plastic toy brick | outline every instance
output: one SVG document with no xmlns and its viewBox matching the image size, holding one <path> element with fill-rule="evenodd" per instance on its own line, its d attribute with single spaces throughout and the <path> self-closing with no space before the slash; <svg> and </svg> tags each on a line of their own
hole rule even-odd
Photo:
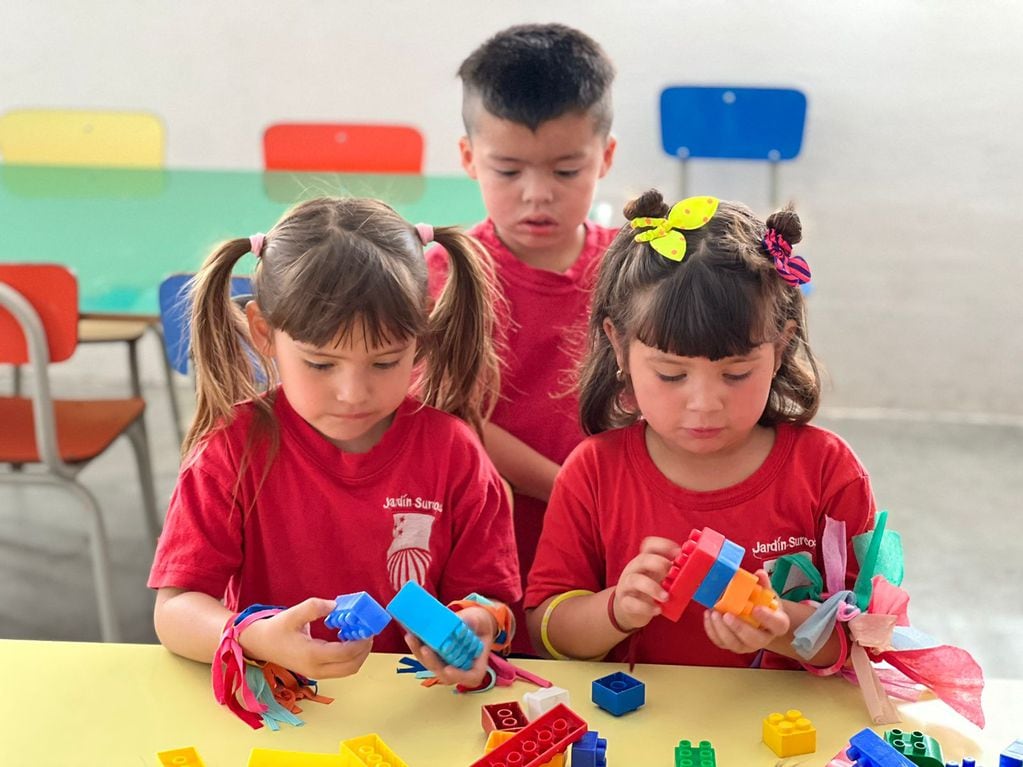
<svg viewBox="0 0 1023 767">
<path fill-rule="evenodd" d="M 919 767 L 945 767 L 940 744 L 933 738 L 919 731 L 906 732 L 900 729 L 893 729 L 884 732 L 883 737 L 885 741 Z"/>
<path fill-rule="evenodd" d="M 598 731 L 587 731 L 582 738 L 573 745 L 571 751 L 571 767 L 607 767 L 606 755 L 607 747 L 607 740 L 598 736 Z"/>
<path fill-rule="evenodd" d="M 346 763 L 340 754 L 299 752 L 260 748 L 253 748 L 250 753 L 247 767 L 345 767 Z"/>
<path fill-rule="evenodd" d="M 344 641 L 350 641 L 370 638 L 378 634 L 387 626 L 391 619 L 389 615 L 372 596 L 363 591 L 336 597 L 336 607 L 324 620 L 327 627 L 338 631 L 338 638 Z"/>
<path fill-rule="evenodd" d="M 596 705 L 614 715 L 618 716 L 641 707 L 645 702 L 645 687 L 644 683 L 622 672 L 616 672 L 610 675 L 594 680 L 592 684 L 592 700 Z"/>
<path fill-rule="evenodd" d="M 1018 739 L 1011 744 L 1000 754 L 999 767 L 1021 767 L 1023 764 L 1023 739 Z"/>
<path fill-rule="evenodd" d="M 695 748 L 690 740 L 681 740 L 674 750 L 674 767 L 716 767 L 716 756 L 710 741 L 701 741 Z"/>
<path fill-rule="evenodd" d="M 495 730 L 489 734 L 484 753 L 488 754 L 500 745 L 515 736 L 515 732 Z M 554 758 L 540 767 L 564 767 L 564 754 L 557 754 Z"/>
<path fill-rule="evenodd" d="M 484 732 L 489 733 L 495 731 L 501 731 L 516 732 L 524 728 L 529 722 L 518 702 L 512 702 L 482 705 L 481 713 L 482 725 Z"/>
<path fill-rule="evenodd" d="M 470 767 L 539 767 L 548 762 L 557 754 L 561 754 L 574 742 L 581 738 L 588 728 L 585 721 L 563 704 L 559 704 L 490 752 L 473 763 Z"/>
<path fill-rule="evenodd" d="M 976 767 L 976 761 L 971 758 L 964 758 L 961 763 L 957 762 L 946 762 L 945 767 Z"/>
<path fill-rule="evenodd" d="M 388 604 L 386 610 L 410 631 L 436 652 L 448 664 L 463 670 L 471 668 L 473 662 L 483 651 L 482 641 L 455 613 L 446 607 L 414 581 L 408 581 Z"/>
<path fill-rule="evenodd" d="M 162 767 L 205 767 L 204 763 L 194 747 L 188 747 L 160 752 L 156 753 Z"/>
<path fill-rule="evenodd" d="M 661 605 L 662 615 L 672 621 L 677 621 L 717 559 L 725 539 L 723 535 L 709 528 L 691 531 L 688 540 L 683 543 L 681 552 L 676 557 L 668 574 L 661 585 L 669 594 L 668 599 Z"/>
<path fill-rule="evenodd" d="M 718 557 L 700 585 L 693 597 L 694 601 L 708 608 L 713 607 L 722 595 L 728 585 L 739 569 L 745 552 L 744 548 L 729 540 L 725 539 Z"/>
<path fill-rule="evenodd" d="M 771 713 L 763 721 L 763 742 L 769 747 L 780 757 L 812 753 L 816 750 L 816 731 L 809 719 L 805 718 L 799 710 L 791 709 L 784 714 L 776 713 Z"/>
<path fill-rule="evenodd" d="M 399 757 L 375 734 L 366 735 L 342 741 L 340 747 L 340 752 L 342 759 L 341 767 L 405 767 L 409 766 Z"/>
<path fill-rule="evenodd" d="M 522 699 L 526 715 L 529 720 L 535 719 L 559 703 L 570 706 L 570 699 L 568 691 L 558 687 L 554 686 L 547 688 L 543 688 L 525 693 Z"/>
<path fill-rule="evenodd" d="M 885 740 L 869 729 L 864 729 L 854 735 L 850 739 L 850 745 L 846 750 L 847 756 L 855 761 L 856 767 L 913 767 L 913 763 L 886 743 Z"/>
<path fill-rule="evenodd" d="M 759 621 L 752 617 L 752 610 L 759 605 L 776 611 L 780 606 L 776 595 L 771 589 L 766 589 L 760 585 L 755 575 L 740 568 L 729 583 L 721 597 L 714 605 L 714 609 L 722 613 L 732 613 L 744 621 L 755 627 L 760 627 Z"/>
</svg>

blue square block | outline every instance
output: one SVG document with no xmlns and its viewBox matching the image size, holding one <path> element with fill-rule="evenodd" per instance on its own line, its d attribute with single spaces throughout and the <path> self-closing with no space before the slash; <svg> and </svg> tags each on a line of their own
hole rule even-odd
<svg viewBox="0 0 1023 767">
<path fill-rule="evenodd" d="M 595 704 L 612 714 L 618 716 L 641 707 L 645 702 L 645 684 L 623 672 L 616 672 L 610 675 L 594 680 L 592 684 L 592 699 Z"/>
<path fill-rule="evenodd" d="M 914 763 L 887 743 L 885 740 L 869 729 L 864 729 L 850 738 L 850 745 L 846 752 L 849 758 L 855 760 L 856 767 L 915 767 Z"/>
<path fill-rule="evenodd" d="M 725 538 L 717 559 L 693 596 L 694 600 L 705 607 L 711 608 L 716 604 L 741 565 L 745 550 L 737 544 Z"/>
<path fill-rule="evenodd" d="M 1021 767 L 1023 764 L 1023 739 L 1019 739 L 1015 741 L 1000 754 L 999 767 Z"/>
<path fill-rule="evenodd" d="M 607 743 L 606 739 L 598 737 L 598 731 L 588 731 L 572 746 L 571 763 L 572 767 L 607 767 L 606 756 Z"/>
<path fill-rule="evenodd" d="M 471 668 L 473 661 L 482 653 L 483 645 L 479 637 L 451 610 L 445 606 L 414 581 L 408 581 L 386 607 L 388 612 L 411 632 L 437 653 L 448 664 L 464 670 Z"/>
<path fill-rule="evenodd" d="M 335 609 L 323 620 L 327 627 L 337 630 L 339 639 L 346 641 L 365 639 L 377 635 L 387 626 L 391 619 L 387 612 L 367 593 L 363 591 L 336 597 Z"/>
</svg>

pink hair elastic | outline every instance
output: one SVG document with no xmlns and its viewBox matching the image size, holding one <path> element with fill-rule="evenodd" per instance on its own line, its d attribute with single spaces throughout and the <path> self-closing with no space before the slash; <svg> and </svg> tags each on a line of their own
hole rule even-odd
<svg viewBox="0 0 1023 767">
<path fill-rule="evenodd" d="M 423 247 L 434 241 L 434 229 L 431 225 L 423 223 L 419 223 L 415 225 L 415 227 Z"/>
<path fill-rule="evenodd" d="M 250 246 L 250 250 L 257 258 L 261 258 L 261 253 L 264 245 L 265 237 L 264 233 L 257 233 L 249 236 Z"/>
</svg>

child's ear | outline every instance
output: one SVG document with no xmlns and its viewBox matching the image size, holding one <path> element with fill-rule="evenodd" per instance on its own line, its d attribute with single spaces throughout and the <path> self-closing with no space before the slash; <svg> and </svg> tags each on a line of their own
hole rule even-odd
<svg viewBox="0 0 1023 767">
<path fill-rule="evenodd" d="M 603 331 L 608 338 L 614 350 L 618 366 L 620 370 L 627 372 L 627 361 L 625 353 L 624 342 L 620 337 L 610 318 L 605 317 L 602 324 Z"/>
<path fill-rule="evenodd" d="M 598 177 L 603 178 L 611 168 L 617 144 L 617 140 L 614 136 L 609 134 L 607 138 L 603 153 L 600 172 Z"/>
<path fill-rule="evenodd" d="M 459 148 L 461 163 L 463 168 L 468 176 L 476 181 L 477 173 L 474 160 L 474 153 L 470 137 L 464 134 L 459 141 Z"/>
<path fill-rule="evenodd" d="M 251 339 L 256 350 L 267 357 L 273 356 L 274 349 L 272 329 L 255 301 L 250 301 L 244 306 Z"/>
</svg>

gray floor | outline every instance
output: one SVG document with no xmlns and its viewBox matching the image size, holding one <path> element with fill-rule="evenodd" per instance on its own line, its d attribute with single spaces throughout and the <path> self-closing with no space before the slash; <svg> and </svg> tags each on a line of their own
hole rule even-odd
<svg viewBox="0 0 1023 767">
<path fill-rule="evenodd" d="M 879 504 L 891 512 L 890 528 L 900 530 L 906 551 L 906 586 L 913 597 L 909 610 L 914 625 L 943 641 L 971 649 L 990 677 L 1023 678 L 1023 614 L 1018 593 L 1023 579 L 1020 545 L 1023 522 L 1018 510 L 1023 490 L 1023 418 L 1011 413 L 961 416 L 945 411 L 843 407 L 824 411 L 818 422 L 839 432 L 851 443 L 871 473 Z M 75 504 L 57 490 L 0 486 L 0 637 L 90 641 L 99 639 L 86 534 Z M 124 639 L 133 642 L 155 642 L 151 621 L 152 595 L 144 586 L 152 553 L 146 541 L 131 453 L 127 444 L 118 444 L 80 475 L 101 501 L 113 544 L 115 591 Z M 148 339 L 142 363 L 150 408 L 147 417 L 161 506 L 167 501 L 175 479 L 177 456 L 165 390 L 161 385 L 155 339 Z M 57 394 L 106 394 L 127 380 L 122 348 L 87 347 L 55 372 Z M 0 391 L 10 391 L 9 370 L 0 370 Z M 178 395 L 186 401 L 191 391 L 182 380 Z"/>
</svg>

